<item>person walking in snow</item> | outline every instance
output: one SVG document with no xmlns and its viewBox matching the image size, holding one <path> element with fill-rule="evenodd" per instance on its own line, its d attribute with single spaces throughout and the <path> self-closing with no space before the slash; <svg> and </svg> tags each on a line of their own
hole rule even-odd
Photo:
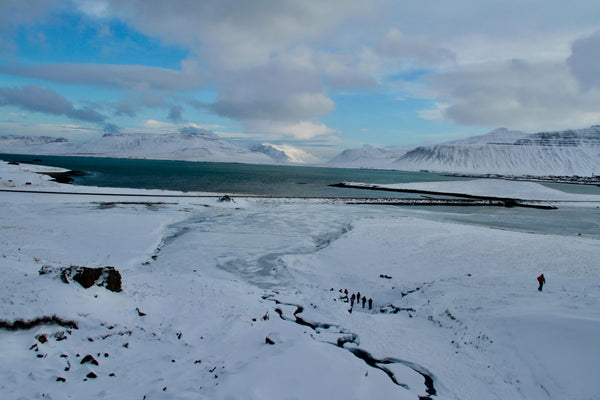
<svg viewBox="0 0 600 400">
<path fill-rule="evenodd" d="M 539 284 L 538 291 L 542 291 L 543 285 L 546 283 L 545 278 L 543 274 L 542 274 L 536 278 Z"/>
</svg>

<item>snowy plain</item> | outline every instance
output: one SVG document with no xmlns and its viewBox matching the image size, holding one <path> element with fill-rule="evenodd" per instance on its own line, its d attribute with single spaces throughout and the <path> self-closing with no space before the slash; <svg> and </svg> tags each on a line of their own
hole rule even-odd
<svg viewBox="0 0 600 400">
<path fill-rule="evenodd" d="M 0 321 L 9 322 L 55 316 L 76 323 L 77 328 L 52 323 L 18 331 L 0 328 L 0 391 L 9 399 L 131 399 L 422 399 L 594 399 L 600 397 L 599 375 L 600 367 L 600 244 L 598 236 L 533 233 L 437 220 L 436 212 L 389 206 L 359 206 L 324 200 L 262 199 L 234 197 L 234 203 L 218 202 L 216 197 L 194 197 L 188 193 L 92 188 L 57 184 L 33 172 L 29 166 L 0 164 L 0 190 L 0 217 Z M 99 285 L 85 289 L 77 283 L 64 284 L 58 276 L 38 274 L 43 266 L 59 269 L 74 265 L 92 267 L 114 266 L 122 276 L 123 292 L 112 292 Z M 343 288 L 373 300 L 372 309 L 344 301 Z M 508 181 L 502 192 L 522 193 L 533 188 Z M 585 197 L 579 210 L 583 215 L 600 205 Z M 542 292 L 538 292 L 536 278 L 542 272 L 548 281 Z M 539 191 L 531 196 L 562 197 L 562 193 Z M 498 194 L 499 189 L 488 185 L 487 191 Z"/>
</svg>

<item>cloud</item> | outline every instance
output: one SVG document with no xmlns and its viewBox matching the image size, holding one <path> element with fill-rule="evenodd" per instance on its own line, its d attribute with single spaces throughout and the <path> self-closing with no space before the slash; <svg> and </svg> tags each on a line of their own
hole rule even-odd
<svg viewBox="0 0 600 400">
<path fill-rule="evenodd" d="M 380 57 L 403 59 L 420 65 L 424 64 L 429 66 L 436 65 L 449 61 L 453 61 L 455 57 L 454 53 L 447 49 L 441 47 L 425 36 L 409 37 L 393 27 L 375 49 L 375 51 Z"/>
<path fill-rule="evenodd" d="M 594 88 L 600 88 L 600 63 L 598 59 L 600 52 L 600 31 L 589 36 L 576 40 L 572 45 L 572 52 L 567 61 L 570 71 L 577 81 L 582 89 L 587 90 Z"/>
<path fill-rule="evenodd" d="M 112 123 L 107 123 L 102 127 L 102 131 L 103 133 L 112 134 L 116 134 L 121 133 L 121 129 L 116 125 Z"/>
<path fill-rule="evenodd" d="M 476 65 L 453 71 L 429 75 L 428 81 L 431 85 L 426 94 L 440 100 L 439 115 L 443 118 L 462 125 L 507 126 L 516 129 L 532 130 L 555 129 L 589 126 L 600 121 L 600 111 L 597 106 L 600 102 L 600 91 L 594 90 L 580 92 L 577 81 L 570 75 L 567 65 L 563 62 L 529 64 L 523 61 L 513 61 Z M 432 117 L 436 115 L 432 109 L 421 117 Z"/>
<path fill-rule="evenodd" d="M 378 82 L 370 75 L 374 72 L 355 55 L 334 54 L 328 51 L 314 51 L 307 43 L 333 31 L 337 26 L 348 18 L 360 18 L 377 13 L 372 5 L 360 0 L 326 0 L 318 2 L 306 2 L 293 0 L 240 2 L 235 0 L 211 0 L 199 2 L 129 1 L 103 1 L 98 4 L 90 0 L 77 2 L 81 11 L 92 17 L 117 17 L 148 36 L 159 37 L 164 43 L 182 45 L 190 49 L 193 56 L 201 60 L 205 71 L 187 75 L 185 65 L 181 72 L 166 83 L 164 77 L 156 78 L 153 70 L 126 70 L 114 67 L 111 71 L 90 67 L 79 76 L 63 73 L 59 65 L 52 72 L 44 71 L 42 76 L 81 82 L 96 82 L 122 88 L 136 88 L 144 81 L 149 81 L 147 88 L 177 90 L 180 85 L 186 88 L 201 87 L 208 79 L 218 92 L 216 101 L 208 103 L 191 100 L 187 103 L 204 111 L 209 110 L 220 116 L 237 120 L 248 127 L 261 120 L 264 126 L 313 126 L 314 119 L 335 111 L 335 102 L 327 95 L 326 88 L 375 88 Z M 117 114 L 133 116 L 148 103 L 134 100 L 129 96 L 117 105 Z M 170 106 L 169 120 L 181 121 L 180 109 Z M 305 136 L 306 130 L 286 129 L 285 134 L 296 131 Z M 141 76 L 138 72 L 145 72 L 149 77 Z M 31 70 L 23 73 L 32 76 Z"/>
<path fill-rule="evenodd" d="M 161 0 L 148 0 L 141 2 L 134 0 L 109 0 L 98 2 L 106 5 L 102 12 L 127 21 L 141 31 L 150 36 L 163 38 L 166 42 L 188 46 L 210 63 L 229 70 L 259 66 L 266 64 L 274 53 L 284 50 L 292 44 L 304 40 L 315 39 L 336 27 L 339 22 L 351 17 L 356 18 L 374 14 L 376 10 L 375 4 L 358 0 L 323 0 L 318 2 L 289 0 L 272 1 L 268 0 L 258 0 L 250 2 L 242 2 L 235 0 L 212 0 L 192 2 L 165 2 Z M 80 10 L 96 17 L 96 11 L 90 9 L 90 1 L 80 2 Z"/>
<path fill-rule="evenodd" d="M 214 138 L 218 138 L 218 136 L 212 131 L 204 128 L 198 127 L 200 126 L 193 124 L 191 124 L 180 128 L 178 131 L 183 134 L 198 134 L 203 135 Z"/>
<path fill-rule="evenodd" d="M 283 122 L 258 120 L 249 123 L 249 129 L 264 134 L 273 134 L 279 138 L 283 137 L 288 139 L 292 138 L 302 140 L 307 140 L 322 136 L 328 136 L 337 132 L 319 121 Z"/>
<path fill-rule="evenodd" d="M 25 110 L 39 112 L 54 115 L 64 115 L 73 119 L 90 122 L 102 122 L 107 118 L 90 107 L 75 108 L 73 104 L 61 95 L 49 88 L 35 84 L 31 84 L 20 88 L 0 87 L 0 106 L 14 106 Z"/>
<path fill-rule="evenodd" d="M 173 105 L 170 109 L 169 113 L 167 117 L 168 120 L 175 123 L 184 121 L 183 120 L 182 115 L 183 107 L 179 105 Z"/>
<path fill-rule="evenodd" d="M 123 89 L 186 91 L 200 88 L 204 83 L 204 76 L 194 61 L 183 61 L 181 70 L 174 70 L 157 67 L 134 65 L 90 64 L 64 63 L 13 65 L 0 67 L 0 73 L 30 78 L 41 79 L 52 82 L 83 85 L 92 85 Z"/>
<path fill-rule="evenodd" d="M 173 122 L 181 122 L 183 107 L 168 100 L 162 93 L 149 90 L 143 90 L 139 91 L 130 91 L 125 93 L 117 102 L 107 104 L 113 109 L 116 116 L 123 116 L 134 117 L 145 108 L 156 109 L 168 109 L 169 111 L 167 118 Z M 171 98 L 176 98 L 176 95 L 170 95 Z"/>
</svg>

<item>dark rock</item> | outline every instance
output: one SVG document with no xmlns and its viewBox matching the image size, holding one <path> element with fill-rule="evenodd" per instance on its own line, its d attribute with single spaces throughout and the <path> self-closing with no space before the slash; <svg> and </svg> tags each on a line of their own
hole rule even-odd
<svg viewBox="0 0 600 400">
<path fill-rule="evenodd" d="M 139 308 L 136 308 L 136 310 L 139 316 L 145 316 L 146 314 L 147 313 L 143 313 Z"/>
<path fill-rule="evenodd" d="M 48 340 L 46 335 L 44 334 L 40 334 L 36 336 L 36 339 L 42 344 L 47 342 Z"/>
<path fill-rule="evenodd" d="M 64 320 L 55 315 L 50 317 L 48 316 L 40 317 L 33 320 L 28 321 L 20 320 L 16 320 L 12 322 L 4 320 L 0 320 L 0 329 L 5 329 L 10 331 L 25 330 L 31 329 L 38 326 L 43 325 L 57 325 L 62 326 L 68 328 L 77 329 L 78 327 L 76 321 Z"/>
<path fill-rule="evenodd" d="M 230 196 L 226 195 L 222 196 L 222 197 L 218 199 L 218 202 L 233 202 L 233 200 Z"/>
<path fill-rule="evenodd" d="M 57 377 L 56 380 L 58 382 L 66 382 L 66 379 L 62 377 Z"/>
<path fill-rule="evenodd" d="M 93 372 L 91 372 L 85 376 L 87 376 L 87 378 L 91 378 L 92 379 L 97 378 L 97 375 Z"/>
<path fill-rule="evenodd" d="M 270 345 L 274 345 L 276 343 L 273 340 L 268 337 L 265 338 L 265 343 Z"/>
<path fill-rule="evenodd" d="M 122 292 L 121 281 L 121 275 L 114 267 L 110 266 L 94 268 L 76 266 L 72 266 L 68 268 L 56 268 L 46 265 L 39 270 L 39 275 L 58 275 L 63 283 L 70 283 L 71 279 L 77 282 L 86 289 L 94 285 L 103 286 L 107 289 L 114 292 Z"/>
<path fill-rule="evenodd" d="M 80 364 L 91 363 L 89 364 L 98 365 L 100 364 L 94 358 L 94 357 L 88 354 L 81 360 Z"/>
</svg>

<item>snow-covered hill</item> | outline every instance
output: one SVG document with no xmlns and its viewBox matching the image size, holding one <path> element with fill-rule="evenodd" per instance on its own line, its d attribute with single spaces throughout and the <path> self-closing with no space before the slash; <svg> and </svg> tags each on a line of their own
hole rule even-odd
<svg viewBox="0 0 600 400">
<path fill-rule="evenodd" d="M 366 145 L 360 148 L 344 150 L 329 161 L 327 165 L 338 167 L 369 168 L 392 168 L 395 161 L 407 151 L 399 149 L 387 149 Z"/>
<path fill-rule="evenodd" d="M 585 129 L 529 134 L 501 129 L 495 130 L 486 135 L 430 146 L 419 147 L 405 154 L 394 163 L 395 168 L 405 170 L 429 170 L 443 172 L 472 173 L 489 173 L 513 175 L 576 175 L 589 176 L 600 173 L 600 125 Z"/>
<path fill-rule="evenodd" d="M 268 156 L 272 159 L 280 163 L 312 164 L 318 163 L 320 160 L 315 156 L 301 149 L 288 145 L 275 145 L 266 143 L 251 146 L 249 150 L 256 152 L 262 153 Z"/>
</svg>

